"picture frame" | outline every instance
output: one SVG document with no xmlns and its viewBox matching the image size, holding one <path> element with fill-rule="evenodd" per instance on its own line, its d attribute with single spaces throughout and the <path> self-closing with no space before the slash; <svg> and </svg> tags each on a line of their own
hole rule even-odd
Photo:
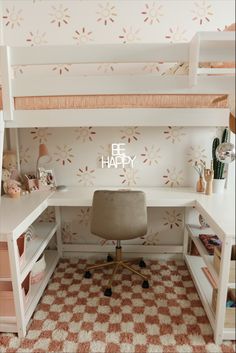
<svg viewBox="0 0 236 353">
<path fill-rule="evenodd" d="M 56 186 L 54 173 L 52 169 L 49 169 L 39 168 L 39 180 L 41 185 L 45 187 L 52 188 Z"/>
<path fill-rule="evenodd" d="M 44 191 L 49 190 L 55 187 L 56 186 L 54 174 L 52 169 L 47 170 L 44 168 L 38 168 L 38 178 L 35 177 L 37 176 L 33 172 L 25 174 L 25 178 L 26 189 L 31 192 L 36 191 Z"/>
</svg>

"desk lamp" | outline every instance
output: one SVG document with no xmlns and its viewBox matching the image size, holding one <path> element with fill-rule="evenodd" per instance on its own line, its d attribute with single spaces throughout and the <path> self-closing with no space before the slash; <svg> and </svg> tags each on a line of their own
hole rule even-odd
<svg viewBox="0 0 236 353">
<path fill-rule="evenodd" d="M 39 165 L 39 162 L 42 157 L 47 157 L 47 161 L 46 161 L 47 163 L 51 161 L 51 159 L 46 145 L 44 144 L 40 144 L 39 147 L 39 151 L 37 160 L 36 165 L 36 178 L 39 178 L 39 173 L 38 169 Z"/>
<path fill-rule="evenodd" d="M 40 144 L 39 147 L 39 152 L 36 165 L 36 178 L 39 179 L 39 172 L 38 170 L 39 166 L 39 162 L 42 157 L 47 157 L 46 163 L 50 162 L 51 161 L 51 157 L 50 156 L 46 145 L 44 144 Z M 56 188 L 56 190 L 61 191 L 66 191 L 66 189 L 67 189 L 65 185 L 58 185 Z"/>
</svg>

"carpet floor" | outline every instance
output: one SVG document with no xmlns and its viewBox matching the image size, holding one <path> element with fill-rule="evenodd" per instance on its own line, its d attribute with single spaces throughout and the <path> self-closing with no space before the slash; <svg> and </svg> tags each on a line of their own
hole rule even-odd
<svg viewBox="0 0 236 353">
<path fill-rule="evenodd" d="M 220 346 L 214 344 L 212 330 L 188 271 L 183 261 L 148 261 L 146 269 L 141 270 L 150 277 L 150 289 L 143 289 L 141 285 L 141 279 L 125 270 L 117 274 L 114 284 L 112 297 L 104 297 L 103 292 L 112 269 L 97 270 L 91 279 L 82 278 L 87 264 L 85 260 L 66 260 L 60 261 L 46 290 L 32 318 L 26 337 L 20 340 L 15 334 L 0 334 L 0 352 L 15 353 L 44 353 L 48 352 L 83 353 L 208 353 L 235 353 L 235 341 L 226 341 Z"/>
</svg>

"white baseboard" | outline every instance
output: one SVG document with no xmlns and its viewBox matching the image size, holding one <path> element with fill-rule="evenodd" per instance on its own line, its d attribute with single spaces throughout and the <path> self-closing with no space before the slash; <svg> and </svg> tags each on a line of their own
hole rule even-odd
<svg viewBox="0 0 236 353">
<path fill-rule="evenodd" d="M 150 246 L 135 244 L 124 244 L 123 246 L 122 244 L 123 253 L 132 253 L 141 254 L 145 253 L 149 254 L 157 254 L 155 253 L 164 254 L 166 253 L 171 254 L 176 254 L 183 253 L 183 246 L 181 245 L 150 245 Z M 115 252 L 115 245 L 104 245 L 102 246 L 94 244 L 62 244 L 62 251 L 65 252 L 81 252 L 102 253 Z"/>
<path fill-rule="evenodd" d="M 129 258 L 141 257 L 145 260 L 179 260 L 183 259 L 183 255 L 181 254 L 177 254 L 167 253 L 163 254 L 157 253 L 158 254 L 148 253 L 142 253 L 144 254 L 136 253 L 129 253 L 128 255 L 124 253 L 124 259 Z M 102 260 L 106 261 L 107 252 L 100 253 L 88 252 L 72 251 L 74 252 L 68 251 L 70 252 L 63 252 L 63 258 L 73 258 L 84 259 L 88 259 L 91 261 Z"/>
<path fill-rule="evenodd" d="M 124 259 L 129 258 L 142 257 L 145 259 L 152 259 L 156 260 L 161 259 L 183 259 L 183 245 L 154 245 L 150 246 L 126 244 L 122 246 Z M 100 259 L 106 259 L 107 253 L 114 254 L 115 252 L 115 245 L 106 245 L 102 246 L 91 244 L 85 244 L 87 245 L 79 244 L 62 244 L 62 250 L 63 258 L 72 258 L 76 257 L 79 258 L 95 260 Z"/>
</svg>

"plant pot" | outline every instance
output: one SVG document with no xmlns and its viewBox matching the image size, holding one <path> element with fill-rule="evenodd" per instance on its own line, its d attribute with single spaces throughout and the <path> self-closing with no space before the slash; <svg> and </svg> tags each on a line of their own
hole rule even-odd
<svg viewBox="0 0 236 353">
<path fill-rule="evenodd" d="M 213 193 L 220 194 L 224 193 L 225 189 L 225 179 L 213 179 Z"/>
<path fill-rule="evenodd" d="M 203 178 L 204 177 L 199 177 L 199 178 L 196 185 L 196 191 L 199 192 L 204 192 L 205 190 L 205 184 Z"/>
</svg>

